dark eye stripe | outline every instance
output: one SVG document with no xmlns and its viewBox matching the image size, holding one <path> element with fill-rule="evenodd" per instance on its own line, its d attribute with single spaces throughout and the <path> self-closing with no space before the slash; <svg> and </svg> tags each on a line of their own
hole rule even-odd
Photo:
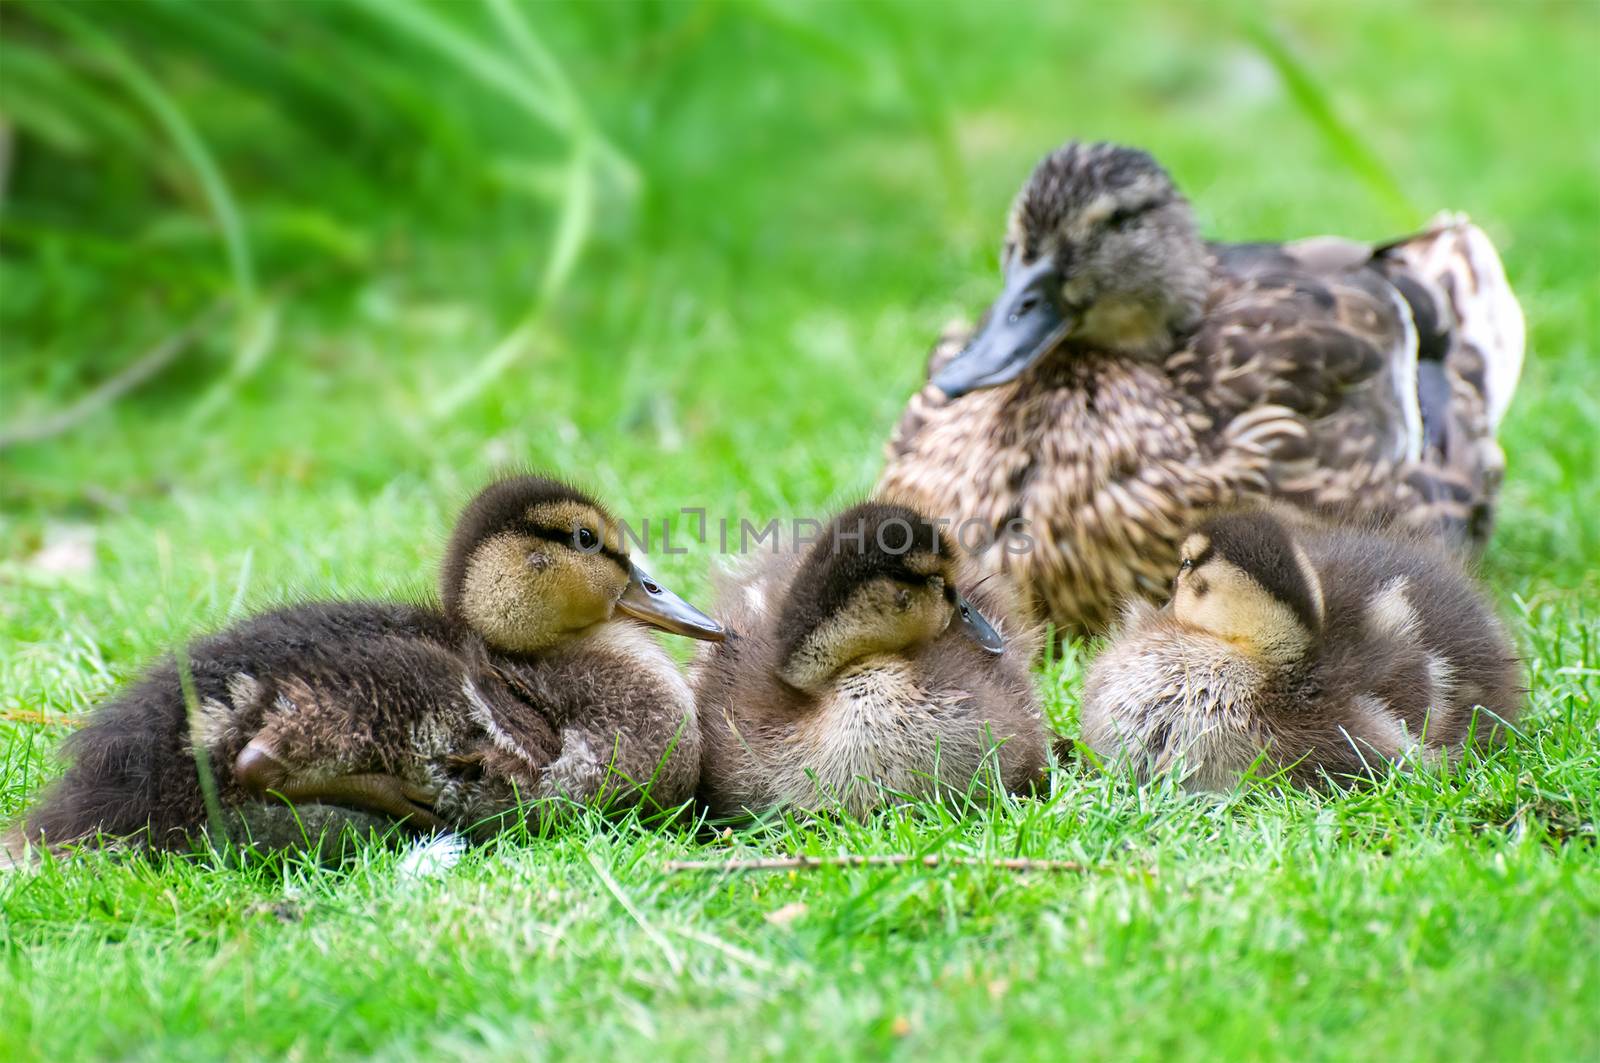
<svg viewBox="0 0 1600 1063">
<path fill-rule="evenodd" d="M 1151 202 L 1136 205 L 1119 207 L 1108 216 L 1104 224 L 1108 227 L 1115 228 L 1123 225 L 1141 216 L 1158 205 Z"/>
<path fill-rule="evenodd" d="M 883 573 L 887 578 L 906 585 L 920 588 L 928 586 L 933 578 L 938 577 L 939 573 L 924 575 L 913 572 L 909 570 L 899 569 L 901 570 L 890 570 Z"/>
<path fill-rule="evenodd" d="M 524 531 L 533 537 L 576 550 L 582 553 L 598 554 L 609 559 L 626 571 L 631 567 L 627 555 L 603 545 L 594 550 L 582 550 L 577 543 L 577 534 L 575 530 L 530 523 L 524 525 Z"/>
</svg>

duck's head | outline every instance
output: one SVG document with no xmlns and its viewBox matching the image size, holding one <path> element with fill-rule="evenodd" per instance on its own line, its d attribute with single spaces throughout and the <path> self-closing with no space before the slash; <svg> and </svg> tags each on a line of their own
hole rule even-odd
<svg viewBox="0 0 1600 1063">
<path fill-rule="evenodd" d="M 1199 522 L 1183 542 L 1172 602 L 1173 616 L 1188 626 L 1203 630 L 1270 664 L 1289 664 L 1303 657 L 1322 633 L 1326 614 L 1320 578 L 1287 522 L 1268 511 L 1221 514 Z"/>
<path fill-rule="evenodd" d="M 1004 287 L 969 345 L 935 377 L 934 384 L 951 397 L 1011 381 L 1065 341 L 1138 358 L 1156 358 L 1170 351 L 1174 336 L 1195 327 L 1208 289 L 1205 256 L 1190 209 L 1164 169 L 1146 152 L 1113 144 L 1071 142 L 1040 161 L 1013 204 L 1002 254 Z"/>
<path fill-rule="evenodd" d="M 497 481 L 480 492 L 464 509 L 454 528 L 441 570 L 441 597 L 446 613 L 474 629 L 493 647 L 511 653 L 538 653 L 589 633 L 599 625 L 627 616 L 670 632 L 700 639 L 720 640 L 725 630 L 709 617 L 651 579 L 627 554 L 620 523 L 593 499 L 567 484 L 537 476 L 518 476 Z"/>
<path fill-rule="evenodd" d="M 784 682 L 804 690 L 816 690 L 848 666 L 870 656 L 909 652 L 955 629 L 993 654 L 1003 652 L 1003 640 L 991 624 L 956 588 L 958 555 L 932 520 L 908 507 L 884 502 L 864 502 L 835 516 L 797 567 L 778 618 L 781 643 L 779 673 Z"/>
</svg>

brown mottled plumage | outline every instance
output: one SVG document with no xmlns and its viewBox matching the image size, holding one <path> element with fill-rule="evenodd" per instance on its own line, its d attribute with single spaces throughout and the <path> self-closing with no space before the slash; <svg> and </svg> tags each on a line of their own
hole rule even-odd
<svg viewBox="0 0 1600 1063">
<path fill-rule="evenodd" d="M 912 399 L 891 439 L 880 489 L 958 523 L 972 521 L 991 531 L 979 568 L 1009 573 L 1036 613 L 1068 632 L 1101 631 L 1125 597 L 1163 597 L 1182 529 L 1200 512 L 1257 498 L 1284 501 L 1310 511 L 1353 511 L 1479 543 L 1487 536 L 1504 461 L 1493 434 L 1513 390 L 1522 359 L 1523 320 L 1491 244 L 1465 220 L 1444 221 L 1423 234 L 1378 248 L 1327 237 L 1286 244 L 1206 245 L 1197 236 L 1188 204 L 1148 154 L 1116 145 L 1072 143 L 1042 161 L 1013 206 L 1004 255 L 1006 290 L 975 331 L 950 330 L 931 353 L 928 385 Z"/>
<path fill-rule="evenodd" d="M 1013 792 L 1028 789 L 1045 769 L 1044 725 L 1028 668 L 1039 641 L 1033 631 L 1009 631 L 1004 641 L 983 617 L 1008 615 L 1005 588 L 969 586 L 954 547 L 925 516 L 904 507 L 876 502 L 857 505 L 834 518 L 809 550 L 777 553 L 722 589 L 717 610 L 731 630 L 727 641 L 702 648 L 691 670 L 704 746 L 700 798 L 719 818 L 787 807 L 808 810 L 840 808 L 857 816 L 903 797 L 913 799 L 941 790 L 963 794 L 988 764 L 997 771 L 996 783 Z"/>
<path fill-rule="evenodd" d="M 1138 601 L 1086 676 L 1081 714 L 1082 742 L 1113 763 L 1131 767 L 1139 778 L 1176 770 L 1190 789 L 1230 789 L 1252 765 L 1261 776 L 1283 769 L 1294 782 L 1314 785 L 1325 779 L 1358 776 L 1386 764 L 1498 736 L 1519 712 L 1523 694 L 1517 657 L 1502 624 L 1454 557 L 1436 542 L 1412 534 L 1324 524 L 1292 510 L 1260 510 L 1219 513 L 1196 524 L 1184 539 L 1172 603 L 1162 610 Z"/>
<path fill-rule="evenodd" d="M 26 817 L 23 834 L 30 843 L 54 845 L 111 835 L 158 847 L 180 846 L 207 824 L 195 754 L 204 751 L 228 820 L 243 830 L 280 819 L 271 809 L 283 799 L 362 810 L 347 821 L 366 825 L 372 811 L 413 826 L 470 829 L 528 803 L 548 799 L 627 806 L 648 798 L 660 808 L 687 800 L 698 777 L 698 736 L 689 686 L 639 621 L 698 637 L 720 638 L 720 628 L 644 576 L 625 555 L 618 526 L 595 501 L 563 483 L 524 475 L 492 483 L 466 507 L 457 523 L 441 569 L 441 607 L 385 602 L 313 602 L 271 611 L 190 644 L 185 654 L 197 707 L 188 713 L 177 662 L 168 658 L 110 701 L 68 742 L 69 770 Z"/>
</svg>

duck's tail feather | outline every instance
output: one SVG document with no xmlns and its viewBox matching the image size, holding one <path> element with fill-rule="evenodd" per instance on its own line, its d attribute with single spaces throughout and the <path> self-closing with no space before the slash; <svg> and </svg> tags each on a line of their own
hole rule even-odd
<svg viewBox="0 0 1600 1063">
<path fill-rule="evenodd" d="M 1417 334 L 1417 396 L 1422 418 L 1421 455 L 1407 477 L 1426 503 L 1418 513 L 1432 513 L 1439 524 L 1480 545 L 1488 537 L 1505 460 L 1495 435 L 1515 391 L 1525 355 L 1525 321 L 1497 254 L 1486 235 L 1463 215 L 1442 214 L 1426 230 L 1379 247 L 1373 258 L 1409 306 Z"/>
<path fill-rule="evenodd" d="M 1488 236 L 1462 213 L 1437 215 L 1426 230 L 1379 247 L 1376 257 L 1388 265 L 1388 273 L 1414 310 L 1421 342 L 1420 358 L 1427 361 L 1431 352 L 1458 377 L 1479 390 L 1490 431 L 1496 430 L 1511 402 L 1525 358 L 1526 322 L 1500 259 Z M 1448 342 L 1430 352 L 1428 342 L 1429 333 Z M 1443 306 L 1433 306 L 1430 289 L 1443 296 Z"/>
</svg>

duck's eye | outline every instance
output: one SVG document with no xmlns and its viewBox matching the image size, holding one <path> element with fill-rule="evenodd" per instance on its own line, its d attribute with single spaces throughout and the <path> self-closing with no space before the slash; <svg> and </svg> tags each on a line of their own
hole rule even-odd
<svg viewBox="0 0 1600 1063">
<path fill-rule="evenodd" d="M 1129 207 L 1125 207 L 1116 209 L 1107 219 L 1106 224 L 1108 228 L 1121 228 L 1139 215 L 1140 211 Z"/>
<path fill-rule="evenodd" d="M 587 527 L 581 527 L 577 530 L 576 537 L 579 548 L 586 551 L 592 551 L 598 546 L 599 542 L 597 535 L 593 530 Z"/>
<path fill-rule="evenodd" d="M 1185 558 L 1180 561 L 1179 570 L 1180 573 L 1187 572 L 1193 569 L 1194 565 L 1194 561 L 1190 558 Z"/>
</svg>

